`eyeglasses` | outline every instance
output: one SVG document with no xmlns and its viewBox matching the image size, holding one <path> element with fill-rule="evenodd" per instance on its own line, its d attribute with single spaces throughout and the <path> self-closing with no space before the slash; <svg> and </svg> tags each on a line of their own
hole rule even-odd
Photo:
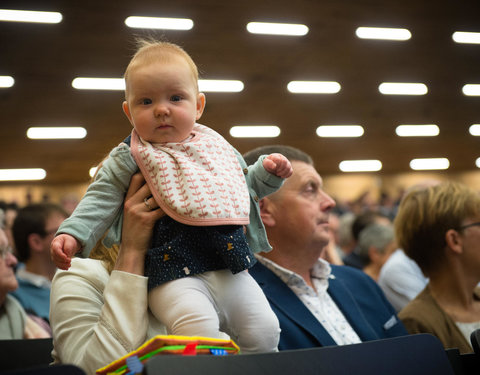
<svg viewBox="0 0 480 375">
<path fill-rule="evenodd" d="M 8 256 L 9 254 L 13 254 L 13 248 L 10 246 L 4 246 L 0 247 L 0 259 L 1 259 L 5 260 Z"/>
<path fill-rule="evenodd" d="M 460 226 L 459 229 L 460 230 L 461 230 L 471 227 L 476 226 L 480 226 L 480 222 L 476 222 L 472 223 Z"/>
</svg>

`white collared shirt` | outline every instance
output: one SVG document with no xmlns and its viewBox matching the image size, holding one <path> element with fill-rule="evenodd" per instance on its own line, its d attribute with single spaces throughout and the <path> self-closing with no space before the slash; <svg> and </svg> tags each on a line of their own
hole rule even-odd
<svg viewBox="0 0 480 375">
<path fill-rule="evenodd" d="M 51 281 L 47 278 L 43 276 L 26 271 L 25 267 L 24 267 L 17 269 L 16 274 L 17 278 L 29 282 L 37 287 L 42 288 L 51 288 Z"/>
<path fill-rule="evenodd" d="M 348 322 L 343 314 L 327 292 L 328 286 L 328 278 L 335 278 L 331 273 L 331 268 L 327 261 L 319 259 L 314 265 L 311 271 L 311 276 L 315 289 L 309 286 L 301 276 L 289 270 L 282 267 L 268 259 L 256 254 L 257 259 L 266 267 L 278 276 L 297 296 L 322 325 L 335 342 L 339 345 L 353 344 L 362 342 L 359 337 Z"/>
</svg>

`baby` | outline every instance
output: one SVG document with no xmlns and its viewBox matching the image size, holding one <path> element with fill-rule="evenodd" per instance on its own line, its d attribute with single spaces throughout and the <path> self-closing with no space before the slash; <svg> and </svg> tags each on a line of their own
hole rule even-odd
<svg viewBox="0 0 480 375">
<path fill-rule="evenodd" d="M 153 195 L 144 201 L 147 209 L 160 208 L 167 214 L 156 223 L 152 237 L 152 243 L 145 260 L 145 274 L 148 278 L 150 310 L 167 328 L 169 334 L 191 336 L 219 337 L 220 332 L 225 332 L 238 343 L 243 353 L 276 351 L 279 335 L 278 321 L 259 287 L 247 271 L 256 261 L 252 252 L 269 251 L 270 247 L 259 214 L 258 199 L 275 191 L 293 171 L 289 161 L 281 154 L 264 155 L 252 166 L 247 168 L 243 158 L 226 140 L 213 130 L 196 122 L 202 115 L 205 105 L 205 95 L 198 90 L 198 70 L 191 58 L 181 47 L 170 43 L 145 41 L 131 60 L 125 72 L 126 89 L 123 110 L 134 128 L 130 136 L 112 151 L 100 168 L 94 181 L 70 218 L 64 221 L 52 243 L 52 258 L 60 269 L 68 269 L 73 256 L 82 249 L 85 257 L 108 229 L 102 243 L 108 248 L 121 242 L 122 204 L 131 176 L 140 169 Z"/>
</svg>

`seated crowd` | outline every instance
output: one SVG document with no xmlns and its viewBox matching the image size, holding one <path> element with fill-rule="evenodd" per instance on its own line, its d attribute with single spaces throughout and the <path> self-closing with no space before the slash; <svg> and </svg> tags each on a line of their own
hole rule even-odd
<svg viewBox="0 0 480 375">
<path fill-rule="evenodd" d="M 277 191 L 259 200 L 260 217 L 273 250 L 255 255 L 257 263 L 248 271 L 262 290 L 280 325 L 279 350 L 283 350 L 351 344 L 418 333 L 429 333 L 438 337 L 446 349 L 457 348 L 463 353 L 473 352 L 469 339 L 470 333 L 480 327 L 480 198 L 477 192 L 460 183 L 446 182 L 413 187 L 405 193 L 397 204 L 371 209 L 336 207 L 336 202 L 323 188 L 323 181 L 309 155 L 293 147 L 276 145 L 259 147 L 243 155 L 247 164 L 253 163 L 263 154 L 281 153 L 291 162 L 293 173 Z M 61 223 L 69 215 L 61 206 L 49 203 L 33 204 L 20 208 L 13 205 L 2 205 L 0 239 L 0 339 L 53 337 L 54 349 L 52 354 L 55 363 L 73 363 L 90 373 L 137 348 L 148 339 L 159 334 L 168 334 L 163 324 L 149 312 L 147 279 L 144 275 L 144 261 L 154 224 L 164 214 L 160 208 L 150 210 L 144 202 L 151 194 L 141 175 L 133 176 L 125 199 L 121 243 L 119 247 L 106 248 L 99 243 L 87 259 L 74 258 L 68 271 L 57 270 L 50 257 L 50 244 Z M 5 212 L 13 207 L 14 215 L 6 220 Z"/>
</svg>

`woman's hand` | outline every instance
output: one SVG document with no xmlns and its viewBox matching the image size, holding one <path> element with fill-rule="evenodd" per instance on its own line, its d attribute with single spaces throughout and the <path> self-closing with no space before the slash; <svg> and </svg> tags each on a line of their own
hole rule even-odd
<svg viewBox="0 0 480 375">
<path fill-rule="evenodd" d="M 149 245 L 150 245 L 152 232 L 155 222 L 164 215 L 163 211 L 159 208 L 155 200 L 151 197 L 151 193 L 142 175 L 139 172 L 132 177 L 124 202 L 124 213 L 122 231 L 122 242 L 114 270 L 118 270 L 143 275 L 145 255 Z"/>
</svg>

